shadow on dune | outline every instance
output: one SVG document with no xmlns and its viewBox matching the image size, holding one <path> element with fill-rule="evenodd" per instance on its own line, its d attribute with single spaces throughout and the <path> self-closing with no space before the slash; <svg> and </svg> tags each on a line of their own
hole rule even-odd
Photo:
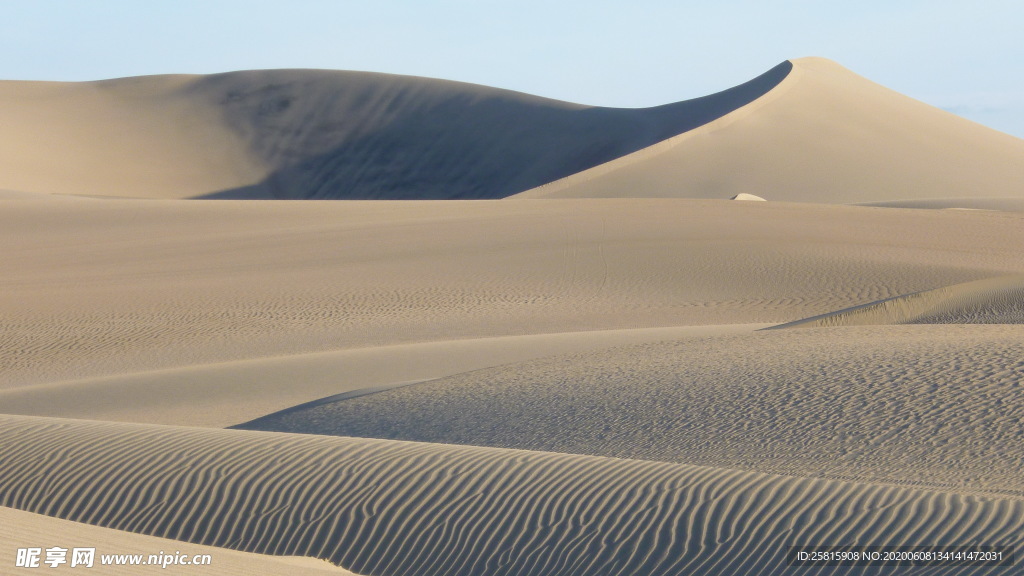
<svg viewBox="0 0 1024 576">
<path fill-rule="evenodd" d="M 550 182 L 628 154 L 717 119 L 763 96 L 787 76 L 793 65 L 786 61 L 751 81 L 713 95 L 652 108 L 632 109 L 590 107 L 545 99 L 514 92 L 448 82 L 355 73 L 268 71 L 215 75 L 203 81 L 198 89 L 219 97 L 228 125 L 250 144 L 250 152 L 272 168 L 270 175 L 257 184 L 201 195 L 207 199 L 271 198 L 282 199 L 499 199 Z"/>
</svg>

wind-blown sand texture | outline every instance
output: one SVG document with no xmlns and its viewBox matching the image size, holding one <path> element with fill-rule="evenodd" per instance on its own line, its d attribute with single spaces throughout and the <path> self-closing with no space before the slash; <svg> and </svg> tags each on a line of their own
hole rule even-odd
<svg viewBox="0 0 1024 576">
<path fill-rule="evenodd" d="M 880 539 L 890 542 L 976 542 L 1021 546 L 1024 541 L 1024 501 L 899 487 L 778 476 L 674 464 L 483 448 L 237 431 L 206 430 L 21 417 L 3 417 L 4 446 L 34 446 L 35 459 L 24 450 L 4 451 L 3 504 L 61 517 L 204 544 L 236 547 L 255 552 L 325 558 L 364 574 L 492 574 L 556 576 L 574 574 L 807 573 L 800 569 L 786 570 L 784 542 L 845 542 Z M 117 483 L 111 483 L 105 468 L 113 456 L 121 467 Z M 36 494 L 49 488 L 55 495 L 43 501 Z M 967 573 L 962 568 L 948 568 L 934 573 Z M 1011 567 L 986 573 L 1010 573 Z"/>
<path fill-rule="evenodd" d="M 781 325 L 774 328 L 882 324 L 1024 324 L 1024 275 L 1011 275 L 980 280 L 892 298 Z"/>
<path fill-rule="evenodd" d="M 593 331 L 455 340 L 348 349 L 198 365 L 59 382 L 0 390 L 0 403 L 8 412 L 20 414 L 197 426 L 226 427 L 271 413 L 338 395 L 350 396 L 379 388 L 429 380 L 478 369 L 557 354 L 601 348 L 628 343 L 745 332 L 771 325 L 742 324 L 728 325 Z"/>
<path fill-rule="evenodd" d="M 780 331 L 637 345 L 502 366 L 259 419 L 244 428 L 489 446 L 686 463 L 811 477 L 836 478 L 1024 495 L 1024 393 L 1024 326 L 899 327 L 895 328 Z"/>
<path fill-rule="evenodd" d="M 801 59 L 719 94 L 643 110 L 596 108 L 456 82 L 352 72 L 254 71 L 205 76 L 158 76 L 85 83 L 0 82 L 0 561 L 5 575 L 16 547 L 80 544 L 146 554 L 171 549 L 214 555 L 214 566 L 170 572 L 197 574 L 357 573 L 371 576 L 510 575 L 896 574 L 895 567 L 788 567 L 788 544 L 1024 545 L 1024 280 L 1024 142 L 904 98 L 821 59 Z M 917 571 L 928 574 L 1023 574 L 1016 566 L 935 566 Z M 310 198 L 395 199 L 330 202 Z"/>
<path fill-rule="evenodd" d="M 438 203 L 425 202 L 307 203 L 131 201 L 52 201 L 10 201 L 0 215 L 1 270 L 0 313 L 4 317 L 3 389 L 234 361 L 354 348 L 517 335 L 695 325 L 787 322 L 892 297 L 977 279 L 1023 272 L 1024 214 L 961 211 L 918 211 L 766 202 L 623 200 Z"/>
<path fill-rule="evenodd" d="M 70 549 L 77 547 L 97 548 L 93 568 L 61 566 L 54 569 L 41 562 L 39 570 L 62 572 L 68 570 L 97 574 L 120 575 L 156 574 L 180 576 L 199 574 L 219 576 L 251 576 L 255 574 L 271 576 L 293 576 L 297 574 L 310 574 L 314 576 L 356 576 L 323 560 L 244 553 L 221 547 L 205 546 L 95 526 L 0 506 L 0 540 L 5 546 L 0 552 L 0 563 L 5 569 L 16 566 L 16 549 L 58 545 Z M 150 555 L 180 553 L 188 556 L 190 562 L 197 555 L 210 555 L 211 562 L 202 566 L 186 565 L 106 565 L 100 568 L 101 554 L 142 555 L 147 563 Z M 16 568 L 13 573 L 32 573 Z"/>
</svg>

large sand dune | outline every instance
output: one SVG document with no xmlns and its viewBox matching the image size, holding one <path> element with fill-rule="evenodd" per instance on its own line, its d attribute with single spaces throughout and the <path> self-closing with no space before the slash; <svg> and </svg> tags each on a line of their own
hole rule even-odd
<svg viewBox="0 0 1024 576">
<path fill-rule="evenodd" d="M 441 80 L 359 72 L 276 70 L 236 72 L 206 76 L 154 76 L 81 83 L 0 82 L 0 188 L 28 192 L 159 198 L 383 198 L 406 199 L 533 197 L 656 197 L 729 198 L 743 192 L 775 200 L 841 203 L 955 199 L 970 208 L 974 198 L 1024 198 L 1024 142 L 885 89 L 827 60 L 807 58 L 784 62 L 751 81 L 713 95 L 645 109 L 606 108 L 562 102 L 505 90 Z"/>
<path fill-rule="evenodd" d="M 36 192 L 135 197 L 302 198 L 492 198 L 510 195 L 612 160 L 718 118 L 760 97 L 784 78 L 792 66 L 786 62 L 750 82 L 711 96 L 648 109 L 615 109 L 571 104 L 504 90 L 455 82 L 371 73 L 305 70 L 246 71 L 206 76 L 154 76 L 80 83 L 1 82 L 0 91 L 0 188 Z"/>
<path fill-rule="evenodd" d="M 1024 501 L 892 486 L 799 478 L 672 464 L 497 449 L 237 431 L 204 430 L 21 417 L 0 417 L 0 453 L 7 464 L 0 471 L 2 505 L 118 529 L 255 552 L 325 558 L 362 574 L 413 575 L 622 575 L 791 573 L 806 574 L 808 569 L 786 567 L 786 544 L 810 542 L 973 543 L 1020 546 L 1024 541 Z M 827 573 L 888 574 L 892 567 L 827 570 Z M 977 567 L 943 567 L 930 574 L 978 573 Z M 1017 573 L 1017 567 L 987 568 L 986 574 Z M 116 481 L 107 476 L 110 461 L 119 463 Z"/>
<path fill-rule="evenodd" d="M 848 203 L 952 198 L 957 206 L 974 207 L 973 198 L 1024 198 L 1024 140 L 993 130 L 886 89 L 830 61 L 819 58 L 794 59 L 792 72 L 769 93 L 748 105 L 703 126 L 627 156 L 524 193 L 517 197 L 540 198 L 592 197 L 658 197 L 729 198 L 742 192 L 772 200 Z"/>
</svg>

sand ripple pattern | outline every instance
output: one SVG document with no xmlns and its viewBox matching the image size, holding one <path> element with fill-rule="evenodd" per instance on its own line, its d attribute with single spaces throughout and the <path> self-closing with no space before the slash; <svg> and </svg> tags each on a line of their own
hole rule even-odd
<svg viewBox="0 0 1024 576">
<path fill-rule="evenodd" d="M 790 321 L 910 293 L 1003 274 L 1023 273 L 1024 217 L 1018 214 L 933 211 L 902 211 L 762 202 L 623 200 L 507 202 L 177 202 L 173 201 L 7 202 L 0 214 L 0 386 L 9 388 L 219 362 L 399 343 L 624 328 Z"/>
<path fill-rule="evenodd" d="M 925 325 L 917 326 L 877 326 L 784 330 L 629 346 L 496 367 L 362 397 L 269 416 L 241 426 L 254 429 L 488 446 L 709 465 L 791 475 L 918 485 L 944 489 L 1024 494 L 1024 392 L 1024 327 L 1017 325 Z"/>
<path fill-rule="evenodd" d="M 675 464 L 483 448 L 223 430 L 196 429 L 5 416 L 0 417 L 0 505 L 113 528 L 248 551 L 324 558 L 362 574 L 386 576 L 437 575 L 628 575 L 798 573 L 785 567 L 784 550 L 787 543 L 991 544 L 1020 546 L 1024 541 L 1024 501 L 890 486 L 788 477 Z M 828 568 L 817 573 L 838 574 L 891 573 L 892 569 Z M 982 574 L 978 569 L 946 568 L 930 574 Z M 983 573 L 1021 573 L 1018 566 Z"/>
</svg>

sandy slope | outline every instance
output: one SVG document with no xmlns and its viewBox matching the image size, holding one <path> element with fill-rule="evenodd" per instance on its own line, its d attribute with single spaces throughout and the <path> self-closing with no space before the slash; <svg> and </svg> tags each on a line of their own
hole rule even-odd
<svg viewBox="0 0 1024 576">
<path fill-rule="evenodd" d="M 360 72 L 304 70 L 245 71 L 205 76 L 153 76 L 80 83 L 0 82 L 0 188 L 36 192 L 163 198 L 207 196 L 238 198 L 494 198 L 516 193 L 622 156 L 719 117 L 761 96 L 784 78 L 790 68 L 788 61 L 752 81 L 715 95 L 648 109 L 611 109 L 571 104 L 499 89 L 448 81 Z"/>
<path fill-rule="evenodd" d="M 662 197 L 729 198 L 741 192 L 775 200 L 840 203 L 953 198 L 970 207 L 972 198 L 999 197 L 1024 198 L 1024 141 L 924 104 L 873 83 L 828 60 L 817 58 L 793 59 L 793 70 L 776 88 L 754 102 L 704 126 L 638 152 L 516 196 L 535 198 L 597 197 Z"/>
<path fill-rule="evenodd" d="M 76 547 L 96 548 L 93 568 L 70 566 L 71 552 L 67 556 L 68 563 L 52 568 L 45 564 L 45 551 L 41 559 L 40 567 L 34 570 L 49 573 L 85 573 L 117 576 L 124 575 L 155 574 L 170 575 L 251 576 L 255 574 L 270 576 L 292 576 L 296 574 L 311 574 L 315 576 L 355 576 L 350 572 L 318 559 L 262 555 L 119 531 L 32 513 L 0 506 L 0 542 L 4 542 L 0 554 L 0 565 L 16 574 L 31 574 L 33 569 L 25 568 L 15 569 L 17 548 L 62 548 L 70 550 Z M 186 554 L 190 562 L 198 555 L 209 555 L 211 562 L 202 566 L 184 565 L 102 565 L 101 555 L 144 555 L 142 561 L 148 562 L 149 556 L 162 554 Z"/>
<path fill-rule="evenodd" d="M 632 343 L 747 332 L 770 325 L 746 325 L 679 327 L 544 334 L 430 342 L 353 349 L 197 365 L 146 372 L 138 372 L 81 380 L 65 381 L 0 390 L 0 403 L 3 413 L 195 426 L 226 427 L 316 400 L 410 382 L 427 380 L 513 362 Z"/>
<path fill-rule="evenodd" d="M 253 182 L 266 175 L 266 168 L 248 153 L 243 138 L 223 128 L 223 120 L 217 110 L 191 94 L 196 76 L 152 76 L 109 81 L 77 83 L 0 81 L 0 188 L 30 192 L 112 196 L 177 197 L 236 186 L 241 182 Z"/>
<path fill-rule="evenodd" d="M 690 574 L 809 573 L 785 567 L 785 545 L 792 542 L 984 543 L 1020 546 L 1024 541 L 1024 501 L 890 486 L 796 478 L 672 464 L 497 449 L 237 431 L 178 428 L 0 416 L 0 453 L 8 465 L 0 469 L 3 505 L 110 527 L 257 552 L 322 557 L 363 574 L 493 574 L 497 575 Z M 832 570 L 828 573 L 892 574 L 891 566 L 878 569 Z M 930 574 L 978 573 L 973 569 L 946 566 Z M 110 459 L 118 461 L 118 482 L 109 482 Z M 987 569 L 986 574 L 1019 573 L 1019 568 Z"/>
<path fill-rule="evenodd" d="M 728 198 L 744 192 L 773 200 L 843 203 L 956 199 L 955 205 L 971 207 L 975 198 L 1024 198 L 1024 142 L 890 91 L 822 58 L 788 60 L 749 82 L 710 96 L 644 109 L 621 109 L 586 106 L 464 83 L 371 73 L 309 70 L 244 71 L 206 76 L 151 76 L 80 83 L 0 82 L 0 190 L 156 198 L 498 198 L 521 193 L 525 197 L 659 197 Z"/>
<path fill-rule="evenodd" d="M 632 346 L 507 365 L 264 418 L 244 426 L 256 429 L 489 446 L 679 462 L 821 478 L 841 478 L 1024 495 L 1024 397 L 1019 389 L 1024 377 L 1024 326 L 978 326 L 851 327 L 847 328 L 775 331 Z"/>
<path fill-rule="evenodd" d="M 906 295 L 854 307 L 780 325 L 775 328 L 888 324 L 1024 324 L 1024 275 L 1009 275 L 969 282 Z"/>
<path fill-rule="evenodd" d="M 1024 272 L 1018 247 L 1024 244 L 1024 228 L 1020 214 L 961 211 L 921 211 L 758 202 L 674 200 L 590 200 L 586 201 L 333 203 L 201 202 L 48 199 L 6 201 L 0 216 L 0 313 L 5 321 L 0 360 L 5 388 L 275 356 L 441 340 L 631 328 L 790 321 L 891 297 L 981 278 Z"/>
</svg>

